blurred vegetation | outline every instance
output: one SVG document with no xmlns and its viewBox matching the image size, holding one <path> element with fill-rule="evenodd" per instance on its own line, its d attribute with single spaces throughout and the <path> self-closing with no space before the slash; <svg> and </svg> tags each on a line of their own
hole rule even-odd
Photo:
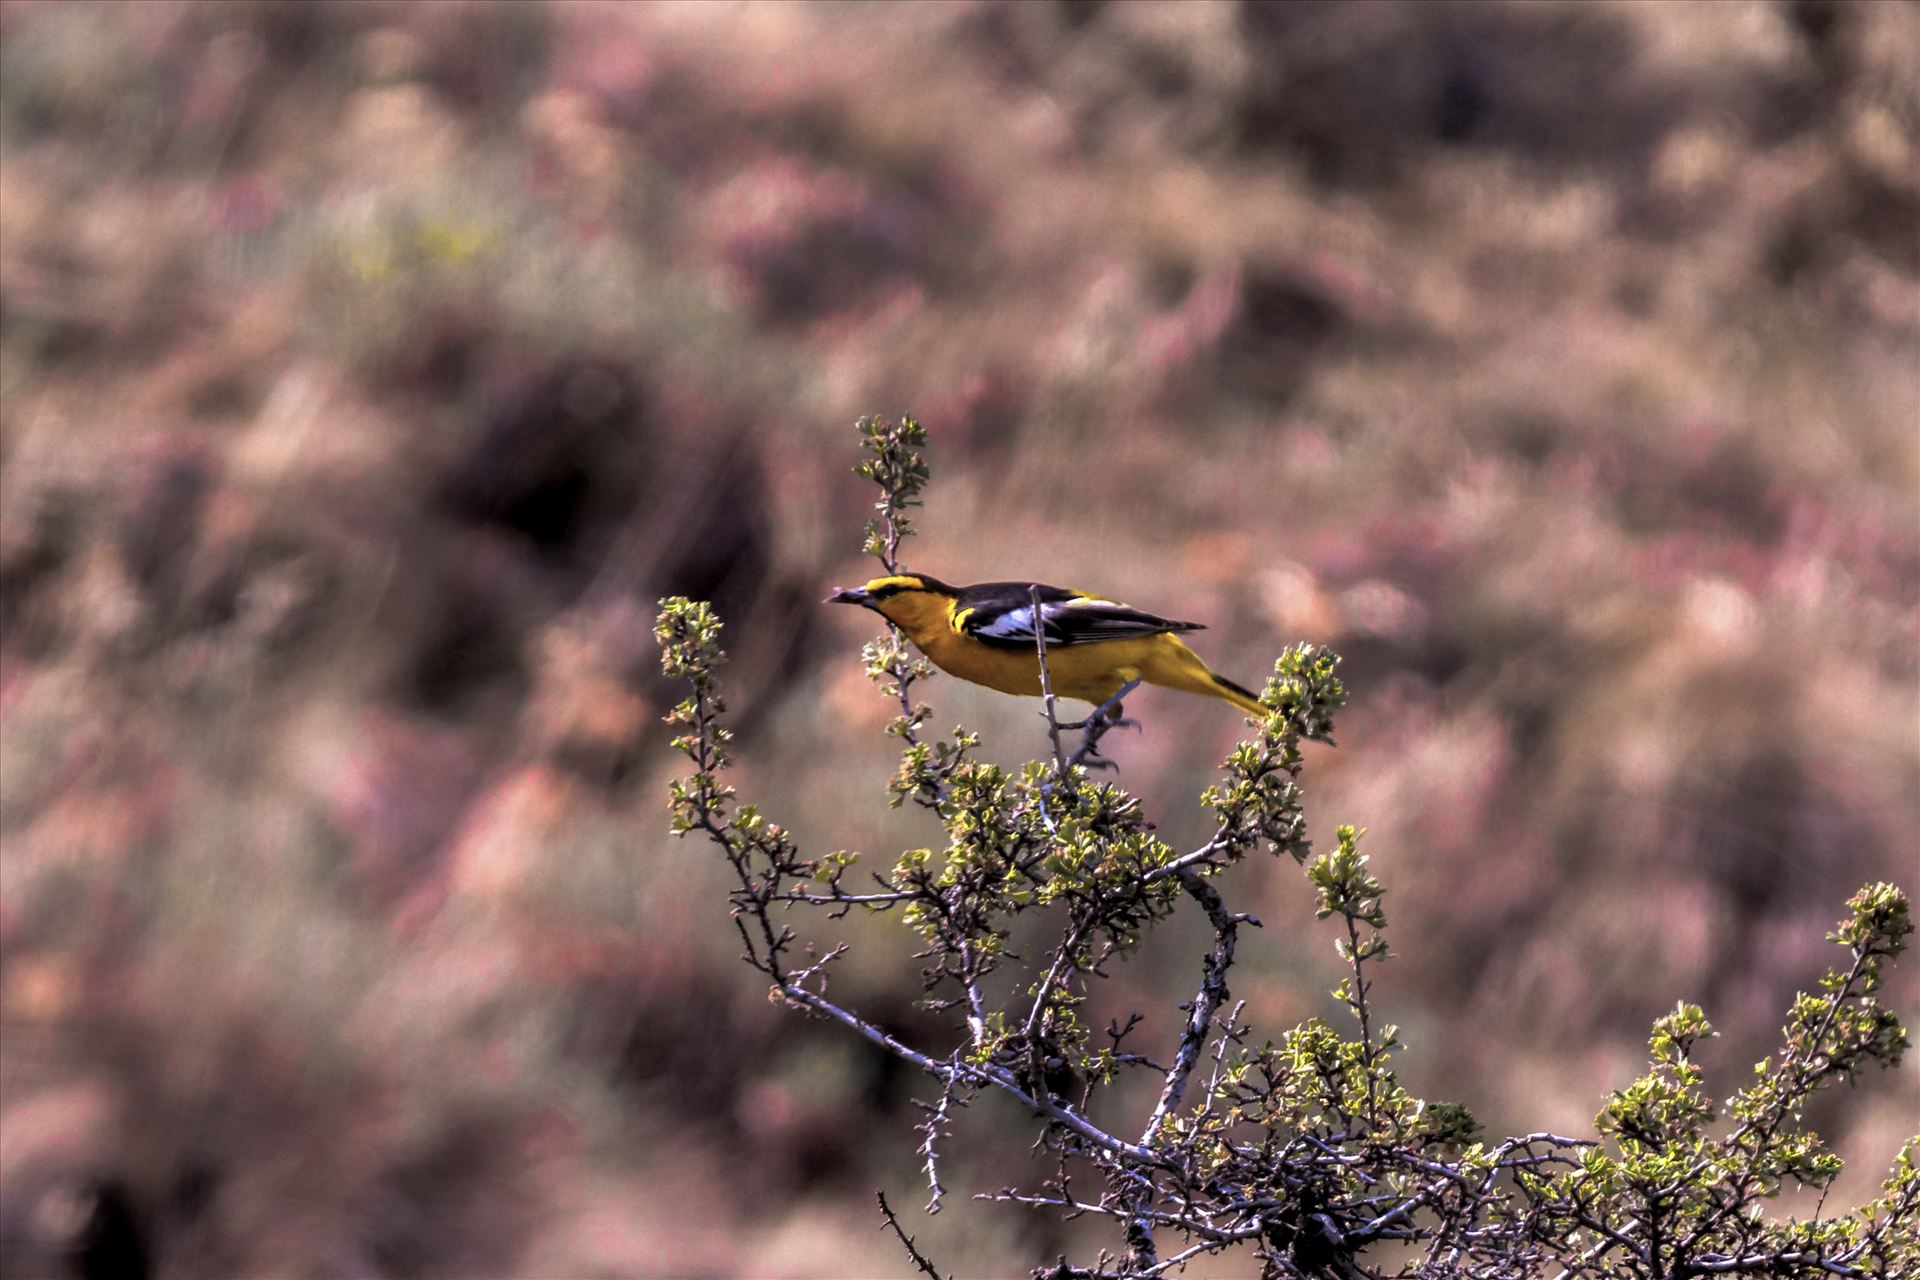
<svg viewBox="0 0 1920 1280">
<path fill-rule="evenodd" d="M 868 1195 L 914 1184 L 912 1081 L 894 1066 L 745 992 L 712 904 L 725 881 L 672 849 L 653 814 L 667 772 L 650 600 L 708 598 L 731 626 L 730 690 L 753 791 L 818 847 L 926 843 L 869 804 L 890 711 L 850 659 L 862 635 L 814 605 L 832 580 L 864 575 L 844 534 L 864 517 L 839 442 L 856 413 L 913 405 L 941 450 L 940 498 L 920 519 L 916 566 L 956 581 L 1036 575 L 1205 621 L 1208 661 L 1245 677 L 1295 641 L 1337 646 L 1354 693 L 1337 752 L 1311 748 L 1323 813 L 1357 815 L 1423 961 L 1395 977 L 1421 1094 L 1459 1098 L 1490 1126 L 1574 1127 L 1641 1074 L 1644 1027 L 1681 993 L 1713 1010 L 1721 1038 L 1697 1047 L 1709 1074 L 1750 1064 L 1776 1041 L 1779 998 L 1822 972 L 1831 905 L 1863 882 L 1909 877 L 1920 840 L 1920 178 L 1920 11 L 1879 3 L 945 4 L 24 3 L 0 6 L 0 1270 L 43 1275 L 143 1254 L 159 1274 L 894 1274 Z M 1108 741 L 1151 810 L 1199 790 L 1235 732 L 1234 718 L 1169 696 L 1130 703 L 1149 731 Z M 1812 1118 L 1854 1161 L 1828 1203 L 1866 1202 L 1920 1102 L 1911 1065 Z M 1262 1026 L 1328 1013 L 1338 959 L 1307 933 L 1269 937 L 1241 983 Z M 1010 1214 L 913 1230 L 953 1270 L 1001 1274 L 1076 1244 L 1075 1227 Z M 876 929 L 837 983 L 890 1025 L 918 1026 L 906 947 Z M 1026 742 L 1031 706 L 939 681 L 927 697 L 995 744 Z M 1166 1004 L 1203 936 L 1176 927 L 1117 974 L 1141 1006 Z M 1298 876 L 1236 870 L 1263 917 L 1310 903 Z M 1895 973 L 1883 998 L 1911 1010 L 1914 978 Z M 957 1147 L 954 1176 L 1001 1155 Z"/>
</svg>

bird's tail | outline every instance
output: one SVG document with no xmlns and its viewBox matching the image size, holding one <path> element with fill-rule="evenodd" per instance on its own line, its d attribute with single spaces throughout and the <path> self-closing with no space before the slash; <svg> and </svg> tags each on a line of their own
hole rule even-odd
<svg viewBox="0 0 1920 1280">
<path fill-rule="evenodd" d="M 1263 721 L 1271 714 L 1271 709 L 1262 704 L 1254 694 L 1244 687 L 1219 675 L 1210 672 L 1210 678 L 1216 687 L 1214 694 L 1231 702 L 1249 715 Z"/>
<path fill-rule="evenodd" d="M 1229 701 L 1248 715 L 1264 721 L 1270 712 L 1249 689 L 1212 672 L 1197 654 L 1176 639 L 1175 644 L 1142 669 L 1142 676 L 1148 682 Z"/>
</svg>

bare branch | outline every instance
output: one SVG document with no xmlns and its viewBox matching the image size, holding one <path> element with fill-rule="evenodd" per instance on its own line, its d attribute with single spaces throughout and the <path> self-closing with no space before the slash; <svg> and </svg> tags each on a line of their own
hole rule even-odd
<svg viewBox="0 0 1920 1280">
<path fill-rule="evenodd" d="M 1043 704 L 1043 715 L 1046 720 L 1054 757 L 1056 777 L 1064 779 L 1069 767 L 1060 736 L 1061 727 L 1057 718 L 1049 668 L 1045 625 L 1043 620 L 1038 584 L 1032 584 L 1029 589 L 1030 606 L 1033 626 Z"/>
<path fill-rule="evenodd" d="M 918 1270 L 933 1280 L 943 1280 L 939 1272 L 917 1247 L 914 1239 L 906 1234 L 887 1202 L 883 1192 L 876 1192 L 876 1198 L 885 1219 L 886 1225 L 892 1229 Z"/>
<path fill-rule="evenodd" d="M 1141 1143 L 1151 1142 L 1167 1116 L 1179 1106 L 1216 1011 L 1228 994 L 1226 975 L 1233 962 L 1239 919 L 1228 913 L 1219 894 L 1207 880 L 1191 870 L 1181 872 L 1182 886 L 1203 908 L 1215 930 L 1215 943 L 1203 961 L 1202 981 L 1189 1007 L 1189 1017 L 1160 1095 L 1143 1132 Z"/>
</svg>

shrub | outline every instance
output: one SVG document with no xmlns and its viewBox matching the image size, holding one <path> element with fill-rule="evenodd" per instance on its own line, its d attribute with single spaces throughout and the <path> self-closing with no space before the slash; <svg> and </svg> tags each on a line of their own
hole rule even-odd
<svg viewBox="0 0 1920 1280">
<path fill-rule="evenodd" d="M 812 857 L 724 781 L 732 750 L 719 678 L 721 623 L 704 602 L 663 600 L 657 628 L 667 675 L 690 689 L 670 718 L 694 772 L 672 784 L 673 830 L 704 835 L 732 867 L 731 913 L 749 962 L 786 1006 L 833 1021 L 919 1069 L 933 1085 L 919 1144 L 934 1213 L 942 1206 L 941 1143 L 970 1099 L 999 1092 L 1031 1111 L 1038 1144 L 1054 1158 L 1052 1176 L 982 1198 L 1112 1219 L 1117 1247 L 1084 1264 L 1062 1260 L 1033 1274 L 1054 1279 L 1162 1276 L 1203 1255 L 1250 1248 L 1268 1277 L 1909 1276 L 1920 1274 L 1920 1138 L 1902 1151 L 1879 1199 L 1851 1213 L 1785 1219 L 1765 1211 L 1783 1187 L 1828 1187 L 1842 1163 L 1801 1120 L 1812 1095 L 1868 1066 L 1897 1064 L 1908 1037 L 1875 995 L 1912 927 L 1906 894 L 1887 883 L 1862 888 L 1833 938 L 1848 958 L 1792 1004 L 1781 1047 L 1723 1101 L 1710 1095 L 1692 1049 L 1713 1031 L 1700 1008 L 1683 1002 L 1654 1025 L 1647 1073 L 1606 1100 L 1592 1138 L 1535 1131 L 1493 1140 L 1463 1106 L 1411 1094 L 1395 1069 L 1398 1036 L 1372 1000 L 1376 972 L 1387 959 L 1385 888 L 1369 869 L 1357 828 L 1339 827 L 1332 850 L 1315 853 L 1305 833 L 1302 743 L 1328 740 L 1345 698 L 1334 653 L 1304 644 L 1282 652 L 1260 698 L 1267 712 L 1200 800 L 1216 821 L 1211 838 L 1185 852 L 1160 839 L 1134 796 L 1089 769 L 1107 721 L 1090 722 L 1070 756 L 1048 699 L 1053 756 L 1012 771 L 979 759 L 977 735 L 932 736 L 914 686 L 932 672 L 896 629 L 866 648 L 867 671 L 901 707 L 889 731 L 903 743 L 892 803 L 924 806 L 945 826 L 946 847 L 913 849 L 863 881 L 849 852 Z M 1312 1019 L 1265 1040 L 1244 1022 L 1228 986 L 1249 914 L 1232 909 L 1216 881 L 1236 863 L 1267 855 L 1302 866 L 1349 971 L 1334 993 L 1348 1011 L 1344 1027 Z M 926 1006 L 949 1017 L 942 1043 L 913 1045 L 829 995 L 827 977 L 847 945 L 818 946 L 788 923 L 791 910 L 891 912 L 920 939 Z M 1142 1014 L 1098 1029 L 1082 1016 L 1092 985 L 1178 909 L 1201 912 L 1213 934 L 1171 1047 L 1137 1044 Z M 922 427 L 907 418 L 862 420 L 863 474 L 881 487 L 865 547 L 892 573 L 927 478 Z M 1151 1079 L 1151 1105 L 1123 1123 L 1117 1088 L 1136 1073 Z M 938 1276 L 882 1197 L 880 1208 L 917 1267 Z M 1021 955 L 1008 943 L 1038 926 L 1055 942 Z"/>
</svg>

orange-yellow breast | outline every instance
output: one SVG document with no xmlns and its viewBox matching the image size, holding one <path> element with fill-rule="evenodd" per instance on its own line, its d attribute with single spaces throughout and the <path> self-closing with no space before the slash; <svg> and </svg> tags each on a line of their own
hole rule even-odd
<svg viewBox="0 0 1920 1280">
<path fill-rule="evenodd" d="M 1204 662 L 1174 634 L 1054 646 L 1048 650 L 1048 675 L 1056 695 L 1098 704 L 1107 701 L 1132 679 L 1212 696 L 1222 696 Z M 936 666 L 953 675 L 1009 694 L 1036 696 L 1041 694 L 1038 657 L 1034 650 L 985 644 L 962 635 L 953 625 L 954 602 L 915 593 L 888 600 L 880 608 Z"/>
</svg>

